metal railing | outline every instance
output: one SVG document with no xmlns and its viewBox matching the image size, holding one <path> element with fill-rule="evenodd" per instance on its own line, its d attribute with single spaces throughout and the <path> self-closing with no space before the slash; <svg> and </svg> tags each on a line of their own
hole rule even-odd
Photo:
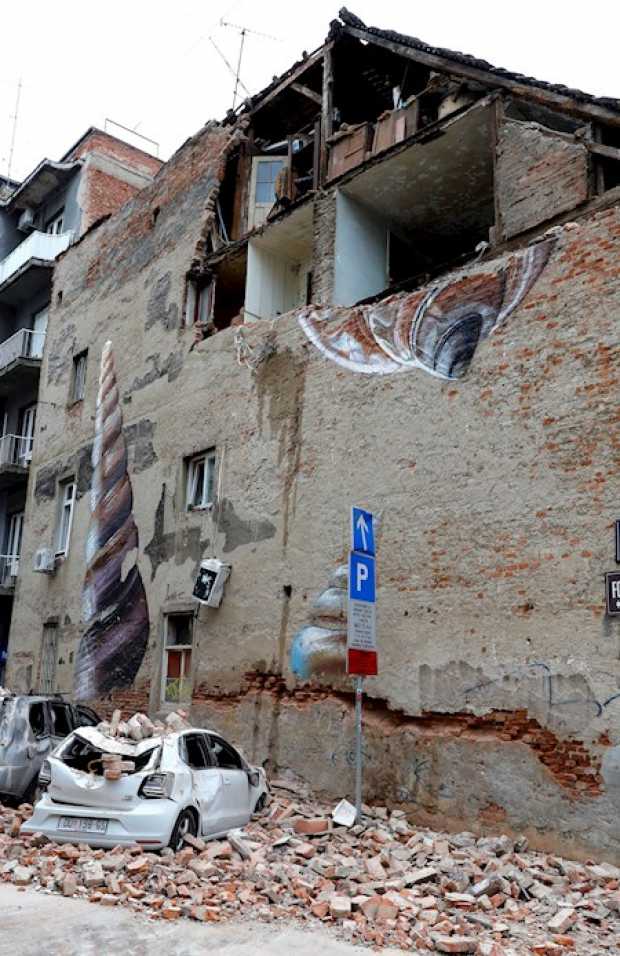
<svg viewBox="0 0 620 956">
<path fill-rule="evenodd" d="M 0 370 L 6 367 L 19 358 L 41 359 L 42 357 L 46 333 L 42 331 L 36 331 L 28 329 L 21 329 L 0 344 Z"/>
<path fill-rule="evenodd" d="M 0 586 L 6 588 L 14 587 L 19 571 L 19 567 L 20 555 L 0 555 Z"/>
<path fill-rule="evenodd" d="M 21 436 L 8 434 L 0 437 L 0 466 L 14 465 L 28 468 L 32 458 L 33 436 Z"/>
<path fill-rule="evenodd" d="M 35 230 L 8 255 L 0 263 L 0 285 L 12 276 L 31 259 L 37 259 L 45 261 L 52 261 L 69 246 L 74 234 L 70 231 L 55 234 L 40 232 Z"/>
</svg>

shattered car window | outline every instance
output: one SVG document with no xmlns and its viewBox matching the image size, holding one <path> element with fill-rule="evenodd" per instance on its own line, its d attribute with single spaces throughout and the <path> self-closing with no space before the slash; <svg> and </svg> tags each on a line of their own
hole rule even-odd
<svg viewBox="0 0 620 956">
<path fill-rule="evenodd" d="M 44 736 L 46 731 L 45 722 L 45 713 L 44 704 L 40 702 L 30 704 L 29 713 L 29 720 L 30 726 L 35 737 L 40 737 Z"/>
<path fill-rule="evenodd" d="M 66 765 L 75 770 L 102 775 L 104 768 L 102 759 L 103 751 L 94 747 L 88 742 L 76 736 L 71 736 L 57 754 Z M 159 755 L 160 747 L 156 746 L 151 749 L 134 757 L 122 757 L 123 761 L 134 764 L 132 772 L 142 771 L 153 765 Z"/>
<path fill-rule="evenodd" d="M 218 766 L 223 769 L 242 769 L 242 765 L 241 758 L 233 748 L 220 738 L 212 737 L 210 739 L 212 749 Z"/>
<path fill-rule="evenodd" d="M 66 737 L 73 729 L 70 710 L 68 706 L 64 704 L 51 703 L 50 708 L 52 719 L 52 735 L 60 737 Z"/>
</svg>

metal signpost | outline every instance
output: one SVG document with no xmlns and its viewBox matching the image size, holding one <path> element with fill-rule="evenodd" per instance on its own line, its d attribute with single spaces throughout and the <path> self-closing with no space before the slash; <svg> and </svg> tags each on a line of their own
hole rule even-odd
<svg viewBox="0 0 620 956">
<path fill-rule="evenodd" d="M 355 790 L 356 821 L 361 819 L 362 787 L 362 700 L 364 676 L 377 676 L 378 670 L 376 638 L 375 606 L 376 602 L 374 520 L 372 513 L 353 506 L 351 515 L 352 549 L 349 556 L 349 588 L 347 642 L 347 674 L 356 677 L 355 708 L 356 739 L 355 744 L 355 765 L 356 769 Z"/>
</svg>

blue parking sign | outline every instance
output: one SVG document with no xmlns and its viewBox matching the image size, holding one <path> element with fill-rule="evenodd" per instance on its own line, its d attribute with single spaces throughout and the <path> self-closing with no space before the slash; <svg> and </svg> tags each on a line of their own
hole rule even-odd
<svg viewBox="0 0 620 956">
<path fill-rule="evenodd" d="M 358 552 L 373 555 L 375 555 L 374 530 L 374 518 L 373 514 L 363 509 L 356 507 L 352 507 L 351 517 L 352 539 L 352 550 Z"/>
<path fill-rule="evenodd" d="M 353 601 L 362 601 L 375 604 L 375 558 L 370 555 L 351 552 L 349 559 L 349 599 Z"/>
</svg>

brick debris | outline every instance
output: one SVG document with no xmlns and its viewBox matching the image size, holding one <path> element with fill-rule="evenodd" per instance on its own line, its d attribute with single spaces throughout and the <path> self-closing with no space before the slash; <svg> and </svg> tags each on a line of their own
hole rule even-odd
<svg viewBox="0 0 620 956">
<path fill-rule="evenodd" d="M 468 832 L 449 834 L 420 828 L 408 821 L 403 811 L 364 806 L 363 823 L 349 828 L 334 824 L 329 806 L 315 801 L 296 780 L 273 781 L 270 804 L 243 829 L 231 831 L 225 840 L 206 842 L 189 834 L 181 851 L 144 852 L 138 845 L 107 850 L 50 842 L 40 834 L 20 837 L 20 826 L 33 810 L 27 803 L 13 810 L 0 805 L 0 881 L 80 898 L 108 906 L 124 905 L 156 919 L 216 922 L 242 917 L 269 921 L 281 919 L 332 925 L 353 942 L 374 946 L 393 945 L 411 951 L 506 956 L 569 954 L 597 956 L 620 949 L 620 869 L 608 863 L 581 863 L 546 854 L 529 852 L 526 838 L 480 837 Z"/>
</svg>

